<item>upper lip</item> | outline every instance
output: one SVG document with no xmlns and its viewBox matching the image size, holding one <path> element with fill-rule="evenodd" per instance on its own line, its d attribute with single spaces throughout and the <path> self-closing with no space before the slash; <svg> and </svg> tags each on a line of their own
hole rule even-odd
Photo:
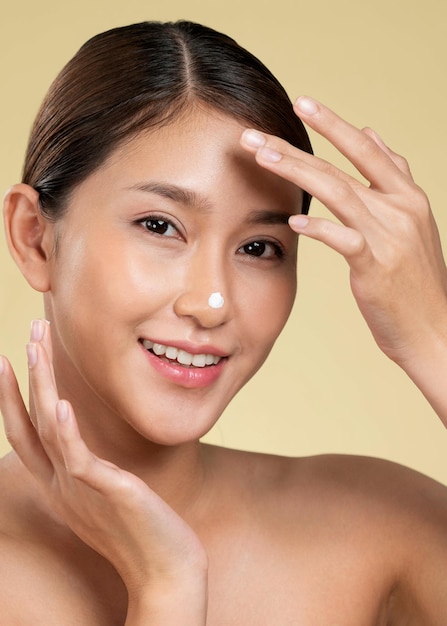
<svg viewBox="0 0 447 626">
<path fill-rule="evenodd" d="M 181 340 L 180 341 L 172 340 L 163 340 L 146 337 L 140 337 L 141 342 L 145 340 L 151 341 L 155 343 L 177 348 L 177 349 L 182 350 L 194 355 L 203 354 L 210 354 L 221 357 L 227 357 L 230 353 L 210 344 L 194 344 L 190 342 Z"/>
</svg>

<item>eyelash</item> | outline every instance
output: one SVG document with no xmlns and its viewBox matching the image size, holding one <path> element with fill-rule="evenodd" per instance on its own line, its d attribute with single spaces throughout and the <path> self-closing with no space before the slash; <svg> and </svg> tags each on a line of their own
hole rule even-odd
<svg viewBox="0 0 447 626">
<path fill-rule="evenodd" d="M 244 245 L 240 247 L 238 251 L 247 248 L 251 247 L 256 250 L 260 250 L 259 246 L 263 246 L 261 254 L 249 254 L 246 252 L 248 256 L 265 260 L 269 260 L 272 258 L 263 256 L 263 251 L 264 253 L 266 247 L 270 246 L 273 250 L 273 254 L 276 259 L 282 259 L 284 256 L 284 251 L 280 244 L 269 240 L 253 240 Z"/>
<path fill-rule="evenodd" d="M 150 223 L 161 225 L 165 225 L 174 229 L 178 235 L 180 235 L 179 231 L 173 223 L 169 220 L 161 216 L 153 215 L 149 216 L 146 216 L 135 223 L 143 226 L 147 232 L 157 235 L 171 237 L 168 235 L 166 235 L 166 230 L 163 232 L 158 232 L 153 228 L 149 228 L 147 224 Z"/>
<path fill-rule="evenodd" d="M 163 237 L 164 236 L 170 238 L 173 236 L 166 235 L 166 230 L 170 227 L 175 230 L 178 235 L 181 236 L 176 227 L 171 221 L 161 216 L 151 215 L 138 220 L 136 223 L 143 226 L 147 232 Z M 273 254 L 275 258 L 280 259 L 284 258 L 284 249 L 279 243 L 269 240 L 258 240 L 250 241 L 239 248 L 237 252 L 251 247 L 251 248 L 257 252 L 261 251 L 261 254 L 249 254 L 246 249 L 245 253 L 249 256 L 266 260 L 270 260 L 271 257 L 267 257 L 263 256 L 266 247 L 270 246 L 273 250 Z M 164 232 L 157 232 L 155 229 L 157 225 L 160 227 L 165 228 Z M 154 228 L 149 228 L 148 225 L 150 223 L 154 224 Z"/>
</svg>

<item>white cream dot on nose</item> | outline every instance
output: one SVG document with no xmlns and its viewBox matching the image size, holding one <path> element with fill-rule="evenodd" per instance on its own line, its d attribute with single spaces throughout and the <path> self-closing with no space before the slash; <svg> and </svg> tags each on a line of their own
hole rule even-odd
<svg viewBox="0 0 447 626">
<path fill-rule="evenodd" d="M 210 296 L 208 300 L 208 304 L 210 307 L 215 309 L 222 308 L 224 304 L 224 299 L 221 293 L 219 292 L 213 292 Z"/>
</svg>

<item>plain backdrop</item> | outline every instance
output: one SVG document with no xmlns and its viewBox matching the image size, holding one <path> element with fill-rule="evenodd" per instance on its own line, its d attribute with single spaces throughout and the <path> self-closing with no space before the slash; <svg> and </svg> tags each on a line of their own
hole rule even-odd
<svg viewBox="0 0 447 626">
<path fill-rule="evenodd" d="M 297 0 L 228 0 L 224 2 L 167 0 L 152 2 L 140 0 L 78 0 L 70 3 L 59 0 L 3 0 L 0 17 L 0 188 L 4 190 L 19 179 L 29 129 L 42 97 L 57 72 L 87 38 L 108 28 L 144 20 L 192 19 L 228 33 L 262 59 L 282 81 L 292 99 L 303 93 L 319 98 L 357 126 L 373 126 L 391 147 L 408 157 L 416 180 L 428 192 L 444 243 L 447 239 L 445 174 L 446 114 L 447 6 L 443 0 L 374 0 L 315 0 L 304 2 Z M 344 260 L 321 244 L 303 239 L 300 244 L 298 300 L 290 320 L 264 368 L 234 401 L 206 440 L 226 446 L 291 455 L 307 455 L 331 452 L 373 455 L 404 463 L 447 483 L 447 433 L 418 390 L 376 348 L 350 294 L 347 266 Z M 0 241 L 0 352 L 9 356 L 18 373 L 25 395 L 28 389 L 24 350 L 31 318 L 42 316 L 41 296 L 32 292 L 9 258 L 3 235 Z M 352 171 L 329 145 L 312 134 L 316 153 Z M 325 214 L 325 209 L 314 202 L 312 214 Z M 0 451 L 9 450 L 5 439 L 0 440 Z"/>
</svg>

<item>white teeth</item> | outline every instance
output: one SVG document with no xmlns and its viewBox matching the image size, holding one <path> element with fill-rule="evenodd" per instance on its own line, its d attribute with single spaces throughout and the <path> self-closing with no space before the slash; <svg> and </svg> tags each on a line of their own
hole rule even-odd
<svg viewBox="0 0 447 626">
<path fill-rule="evenodd" d="M 194 355 L 192 361 L 192 365 L 198 367 L 205 367 L 206 363 L 206 355 L 204 354 L 197 354 L 199 355 Z"/>
<path fill-rule="evenodd" d="M 178 355 L 178 349 L 174 347 L 167 347 L 165 353 L 165 354 L 167 358 L 172 360 L 176 360 Z"/>
<path fill-rule="evenodd" d="M 154 343 L 152 348 L 155 354 L 159 356 L 164 355 L 166 351 L 167 347 L 167 346 L 161 344 L 155 343 Z"/>
<path fill-rule="evenodd" d="M 155 343 L 149 340 L 143 340 L 142 342 L 145 349 L 153 351 L 157 356 L 164 356 L 171 360 L 176 360 L 181 364 L 187 366 L 203 367 L 211 365 L 217 365 L 221 359 L 221 357 L 210 354 L 191 354 L 184 350 L 178 349 L 172 346 L 167 346 L 163 344 Z"/>
<path fill-rule="evenodd" d="M 178 353 L 177 359 L 180 364 L 185 365 L 191 365 L 193 362 L 193 355 L 183 350 L 179 350 Z"/>
</svg>

